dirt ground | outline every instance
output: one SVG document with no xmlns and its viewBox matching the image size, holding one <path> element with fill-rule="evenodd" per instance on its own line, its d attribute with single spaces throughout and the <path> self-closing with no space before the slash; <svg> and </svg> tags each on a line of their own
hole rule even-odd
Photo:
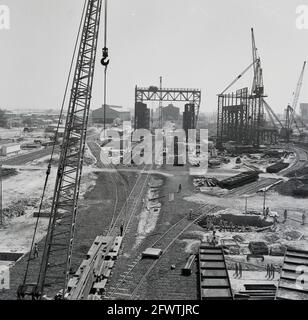
<svg viewBox="0 0 308 320">
<path fill-rule="evenodd" d="M 91 170 L 90 173 L 85 171 L 86 180 L 83 177 L 82 190 L 83 197 L 81 197 L 77 222 L 72 268 L 76 271 L 93 242 L 96 236 L 104 233 L 105 229 L 109 226 L 112 218 L 114 207 L 114 188 L 112 183 L 110 174 L 100 172 L 96 173 Z M 34 228 L 34 221 L 28 216 L 24 216 L 18 221 L 15 220 L 10 222 L 11 227 L 7 227 L 2 234 L 4 242 L 0 241 L 4 249 L 16 250 L 19 252 L 25 252 L 29 250 Z M 28 254 L 25 254 L 10 270 L 10 290 L 0 291 L 0 299 L 16 299 L 16 292 L 19 284 L 21 284 L 25 269 Z M 41 257 L 43 245 L 44 237 L 46 230 L 47 222 L 43 218 L 39 229 L 42 239 L 38 244 L 39 250 L 39 257 Z M 136 178 L 136 173 L 124 173 L 123 177 L 127 182 L 128 191 L 133 185 Z M 124 191 L 119 191 L 119 198 L 118 211 L 124 203 Z M 36 268 L 38 272 L 40 258 L 38 259 Z M 16 237 L 16 230 L 20 233 L 20 237 Z M 90 183 L 86 182 L 87 178 Z"/>
</svg>

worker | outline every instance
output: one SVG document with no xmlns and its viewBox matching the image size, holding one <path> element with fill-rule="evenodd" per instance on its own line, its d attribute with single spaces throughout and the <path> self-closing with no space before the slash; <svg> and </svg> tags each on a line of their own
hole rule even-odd
<svg viewBox="0 0 308 320">
<path fill-rule="evenodd" d="M 275 277 L 275 268 L 273 264 L 271 265 L 272 271 L 272 279 L 276 278 Z"/>
<path fill-rule="evenodd" d="M 179 183 L 178 192 L 179 193 L 180 193 L 182 189 L 181 183 L 180 185 Z"/>
<path fill-rule="evenodd" d="M 306 217 L 305 213 L 303 213 L 302 216 L 302 225 L 305 225 Z"/>
<path fill-rule="evenodd" d="M 34 254 L 33 252 L 34 258 L 37 258 L 39 254 L 38 253 L 38 245 L 36 242 L 34 245 Z"/>
<path fill-rule="evenodd" d="M 267 207 L 265 213 L 265 217 L 266 219 L 269 215 L 269 207 Z"/>
<path fill-rule="evenodd" d="M 234 272 L 233 277 L 238 277 L 238 274 L 239 270 L 238 265 L 239 264 L 235 263 L 235 274 Z"/>
<path fill-rule="evenodd" d="M 267 270 L 266 275 L 265 277 L 268 278 L 270 277 L 270 266 L 271 265 L 267 264 L 266 269 Z"/>
<path fill-rule="evenodd" d="M 243 264 L 239 263 L 239 277 L 242 278 L 242 265 Z"/>
<path fill-rule="evenodd" d="M 284 212 L 284 219 L 283 223 L 285 223 L 287 220 L 288 212 L 287 214 L 287 209 L 285 209 Z"/>
<path fill-rule="evenodd" d="M 217 231 L 213 230 L 212 239 L 212 243 L 215 247 L 216 243 L 216 232 Z"/>
<path fill-rule="evenodd" d="M 192 215 L 193 211 L 194 210 L 190 209 L 189 218 L 189 220 L 192 220 Z"/>
<path fill-rule="evenodd" d="M 278 219 L 276 215 L 273 217 L 274 222 L 273 226 L 276 227 L 278 223 Z"/>
<path fill-rule="evenodd" d="M 120 236 L 122 237 L 123 236 L 124 226 L 122 221 L 120 228 Z"/>
</svg>

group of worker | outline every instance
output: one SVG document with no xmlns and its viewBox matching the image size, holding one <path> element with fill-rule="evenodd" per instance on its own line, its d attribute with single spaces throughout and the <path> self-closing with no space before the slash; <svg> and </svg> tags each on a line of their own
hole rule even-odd
<svg viewBox="0 0 308 320">
<path fill-rule="evenodd" d="M 235 274 L 234 272 L 233 277 L 238 278 L 242 278 L 242 270 L 243 272 L 242 268 L 242 264 L 240 263 L 235 263 Z"/>
<path fill-rule="evenodd" d="M 268 278 L 270 281 L 270 279 L 274 279 L 275 277 L 275 268 L 273 264 L 267 264 L 266 270 L 267 270 L 265 278 Z"/>
<path fill-rule="evenodd" d="M 286 223 L 286 222 L 288 218 L 288 213 L 287 209 L 285 209 L 283 215 L 284 221 L 283 219 L 282 223 Z M 306 223 L 306 216 L 305 212 L 304 212 L 301 217 L 302 222 L 300 223 L 303 225 L 307 224 Z M 264 217 L 267 218 L 269 216 L 270 210 L 268 206 L 264 211 Z M 277 214 L 273 216 L 274 221 L 274 225 L 276 225 L 278 222 L 278 216 Z"/>
<path fill-rule="evenodd" d="M 286 208 L 284 211 L 284 218 L 283 223 L 284 223 L 286 222 L 288 218 L 288 213 Z M 306 223 L 306 216 L 305 212 L 303 213 L 301 219 L 302 217 L 302 223 L 300 224 L 305 225 Z"/>
</svg>

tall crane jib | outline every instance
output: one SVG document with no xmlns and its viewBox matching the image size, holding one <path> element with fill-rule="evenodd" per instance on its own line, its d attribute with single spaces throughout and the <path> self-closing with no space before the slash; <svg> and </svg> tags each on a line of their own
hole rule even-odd
<svg viewBox="0 0 308 320">
<path fill-rule="evenodd" d="M 66 293 L 69 276 L 74 239 L 78 201 L 86 141 L 86 136 L 96 56 L 98 38 L 102 8 L 102 0 L 88 0 L 85 6 L 85 10 L 83 24 L 72 83 L 72 87 L 70 95 L 63 141 L 61 149 L 50 216 L 47 234 L 41 263 L 36 286 L 33 290 L 35 298 L 40 299 L 49 293 L 59 292 Z M 19 288 L 19 296 L 24 297 L 26 284 L 23 292 L 23 288 Z"/>
</svg>

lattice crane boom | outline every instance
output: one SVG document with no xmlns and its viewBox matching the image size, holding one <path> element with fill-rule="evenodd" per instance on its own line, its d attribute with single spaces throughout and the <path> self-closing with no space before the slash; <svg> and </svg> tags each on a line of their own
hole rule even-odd
<svg viewBox="0 0 308 320">
<path fill-rule="evenodd" d="M 297 107 L 300 94 L 303 82 L 304 74 L 306 65 L 306 61 L 305 60 L 300 74 L 300 76 L 294 94 L 292 105 L 293 112 L 296 113 L 296 109 Z"/>
<path fill-rule="evenodd" d="M 35 298 L 41 299 L 44 294 L 53 293 L 62 290 L 63 296 L 66 291 L 70 272 L 78 206 L 78 202 L 86 142 L 86 137 L 93 82 L 98 38 L 102 8 L 102 0 L 86 0 L 84 17 L 80 39 L 68 108 L 64 135 L 61 149 L 49 222 L 47 234 L 35 291 Z"/>
<path fill-rule="evenodd" d="M 252 88 L 252 94 L 261 95 L 263 95 L 264 90 L 263 79 L 263 71 L 261 65 L 261 60 L 259 56 L 258 57 L 258 52 L 255 41 L 254 30 L 255 29 L 251 28 L 252 44 L 252 49 L 253 61 L 255 61 L 254 66 L 253 64 L 254 70 L 254 74 Z"/>
</svg>

